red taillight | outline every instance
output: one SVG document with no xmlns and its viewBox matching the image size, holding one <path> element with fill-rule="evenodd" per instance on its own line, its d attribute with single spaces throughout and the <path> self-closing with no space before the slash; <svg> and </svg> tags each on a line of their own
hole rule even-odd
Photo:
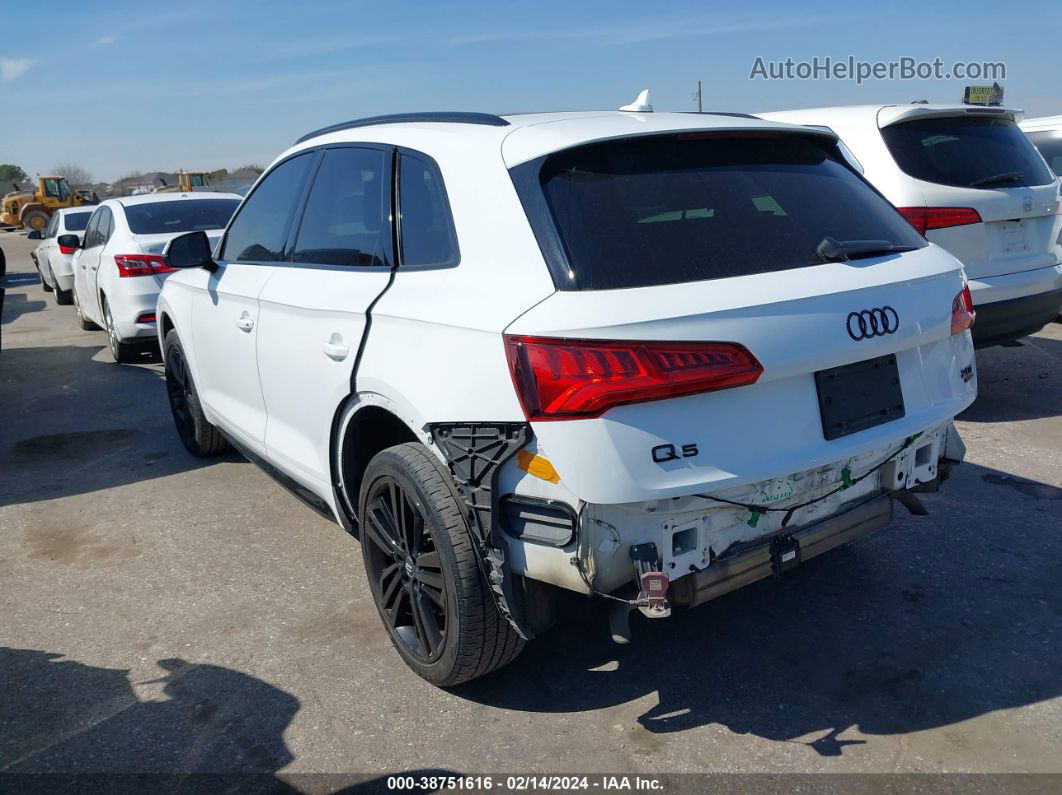
<svg viewBox="0 0 1062 795">
<path fill-rule="evenodd" d="M 149 324 L 156 323 L 156 315 L 153 311 L 148 313 L 144 313 L 138 316 L 136 320 L 136 324 Z"/>
<path fill-rule="evenodd" d="M 982 219 L 977 211 L 973 208 L 951 207 L 899 207 L 899 211 L 912 225 L 920 233 L 925 235 L 928 230 L 952 227 L 980 223 Z"/>
<path fill-rule="evenodd" d="M 67 246 L 60 245 L 58 246 L 60 253 L 66 255 L 70 255 L 75 254 L 76 248 Z"/>
<path fill-rule="evenodd" d="M 513 380 L 525 414 L 530 421 L 597 417 L 616 406 L 738 387 L 754 383 L 764 370 L 753 354 L 739 344 L 727 342 L 644 342 L 543 338 L 506 335 L 506 352 Z"/>
<path fill-rule="evenodd" d="M 972 327 L 975 321 L 976 315 L 969 286 L 965 284 L 962 291 L 956 295 L 952 305 L 951 326 L 951 334 L 953 335 L 961 333 Z"/>
<path fill-rule="evenodd" d="M 176 270 L 167 266 L 163 257 L 156 255 L 130 254 L 118 254 L 114 258 L 121 278 L 170 273 Z"/>
</svg>

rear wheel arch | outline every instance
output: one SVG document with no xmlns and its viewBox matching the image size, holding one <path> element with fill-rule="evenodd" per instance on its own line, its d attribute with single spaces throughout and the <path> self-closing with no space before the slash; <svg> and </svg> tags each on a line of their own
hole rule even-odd
<svg viewBox="0 0 1062 795">
<path fill-rule="evenodd" d="M 416 432 L 411 426 L 389 407 L 353 396 L 338 407 L 333 424 L 332 443 L 332 477 L 338 507 L 346 528 L 352 532 L 357 525 L 357 506 L 363 477 L 370 461 L 377 454 L 391 447 L 408 442 L 424 442 L 425 438 Z"/>
</svg>

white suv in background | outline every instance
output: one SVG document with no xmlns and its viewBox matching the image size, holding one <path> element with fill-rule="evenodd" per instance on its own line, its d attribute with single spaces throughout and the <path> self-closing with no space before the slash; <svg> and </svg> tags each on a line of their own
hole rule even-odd
<svg viewBox="0 0 1062 795">
<path fill-rule="evenodd" d="M 59 245 L 78 250 L 74 259 L 74 304 L 79 325 L 86 330 L 102 327 L 107 331 L 110 350 L 116 362 L 131 362 L 148 347 L 153 347 L 157 336 L 155 307 L 162 283 L 171 270 L 165 266 L 161 255 L 164 245 L 177 234 L 202 230 L 211 240 L 217 240 L 239 203 L 240 196 L 223 193 L 174 194 L 170 193 L 104 200 L 93 212 L 81 240 L 73 235 L 58 236 Z"/>
<path fill-rule="evenodd" d="M 659 618 L 803 561 L 890 521 L 894 499 L 919 512 L 915 490 L 934 490 L 964 451 L 951 419 L 976 397 L 972 310 L 960 262 L 926 241 L 846 163 L 832 134 L 733 115 L 657 113 L 642 111 L 513 115 L 413 114 L 339 124 L 305 136 L 271 165 L 234 215 L 214 256 L 204 235 L 179 236 L 167 246 L 167 266 L 183 269 L 167 280 L 157 305 L 169 397 L 180 439 L 194 455 L 214 455 L 231 443 L 314 508 L 359 535 L 372 594 L 394 646 L 419 676 L 450 686 L 499 668 L 552 622 L 557 588 L 611 599 L 614 634 L 624 640 L 631 608 Z"/>
<path fill-rule="evenodd" d="M 808 109 L 756 114 L 762 118 L 825 128 L 840 136 L 856 166 L 929 240 L 947 249 L 963 263 L 979 317 L 972 336 L 979 346 L 1008 342 L 1039 330 L 1057 315 L 1062 304 L 1062 264 L 1059 259 L 1062 230 L 1058 181 L 1017 125 L 1022 112 L 998 108 L 914 103 L 907 105 L 879 105 Z"/>
<path fill-rule="evenodd" d="M 68 305 L 72 302 L 72 294 L 74 279 L 73 261 L 78 247 L 69 245 L 70 239 L 66 241 L 67 245 L 60 244 L 58 239 L 62 236 L 73 235 L 80 242 L 94 208 L 61 208 L 53 214 L 44 231 L 33 230 L 27 235 L 28 239 L 41 241 L 32 256 L 40 276 L 42 286 L 45 292 L 53 291 L 57 304 Z"/>
<path fill-rule="evenodd" d="M 1062 175 L 1062 115 L 1034 118 L 1022 120 L 1019 125 L 1039 151 L 1056 175 Z"/>
</svg>

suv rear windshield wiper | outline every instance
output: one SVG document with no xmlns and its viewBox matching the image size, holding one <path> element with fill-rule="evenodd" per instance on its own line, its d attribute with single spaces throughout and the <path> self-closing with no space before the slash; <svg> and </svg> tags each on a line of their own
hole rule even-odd
<svg viewBox="0 0 1062 795">
<path fill-rule="evenodd" d="M 994 175 L 973 181 L 969 185 L 969 187 L 975 187 L 1015 182 L 1020 181 L 1024 176 L 1024 172 L 1020 171 L 1013 171 Z"/>
<path fill-rule="evenodd" d="M 816 254 L 825 262 L 846 261 L 851 259 L 917 250 L 916 246 L 895 244 L 887 240 L 857 240 L 839 241 L 827 235 L 818 245 L 815 250 Z"/>
</svg>

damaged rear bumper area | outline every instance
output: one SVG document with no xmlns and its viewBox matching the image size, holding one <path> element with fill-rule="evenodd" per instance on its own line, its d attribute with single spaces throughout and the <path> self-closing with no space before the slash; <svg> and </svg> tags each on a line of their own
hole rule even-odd
<svg viewBox="0 0 1062 795">
<path fill-rule="evenodd" d="M 731 550 L 725 555 L 713 561 L 711 566 L 672 582 L 669 593 L 671 604 L 677 607 L 694 607 L 773 574 L 779 574 L 811 558 L 863 536 L 888 524 L 893 517 L 893 499 L 888 493 L 872 498 L 845 512 L 814 524 L 786 532 L 782 531 Z"/>
</svg>

